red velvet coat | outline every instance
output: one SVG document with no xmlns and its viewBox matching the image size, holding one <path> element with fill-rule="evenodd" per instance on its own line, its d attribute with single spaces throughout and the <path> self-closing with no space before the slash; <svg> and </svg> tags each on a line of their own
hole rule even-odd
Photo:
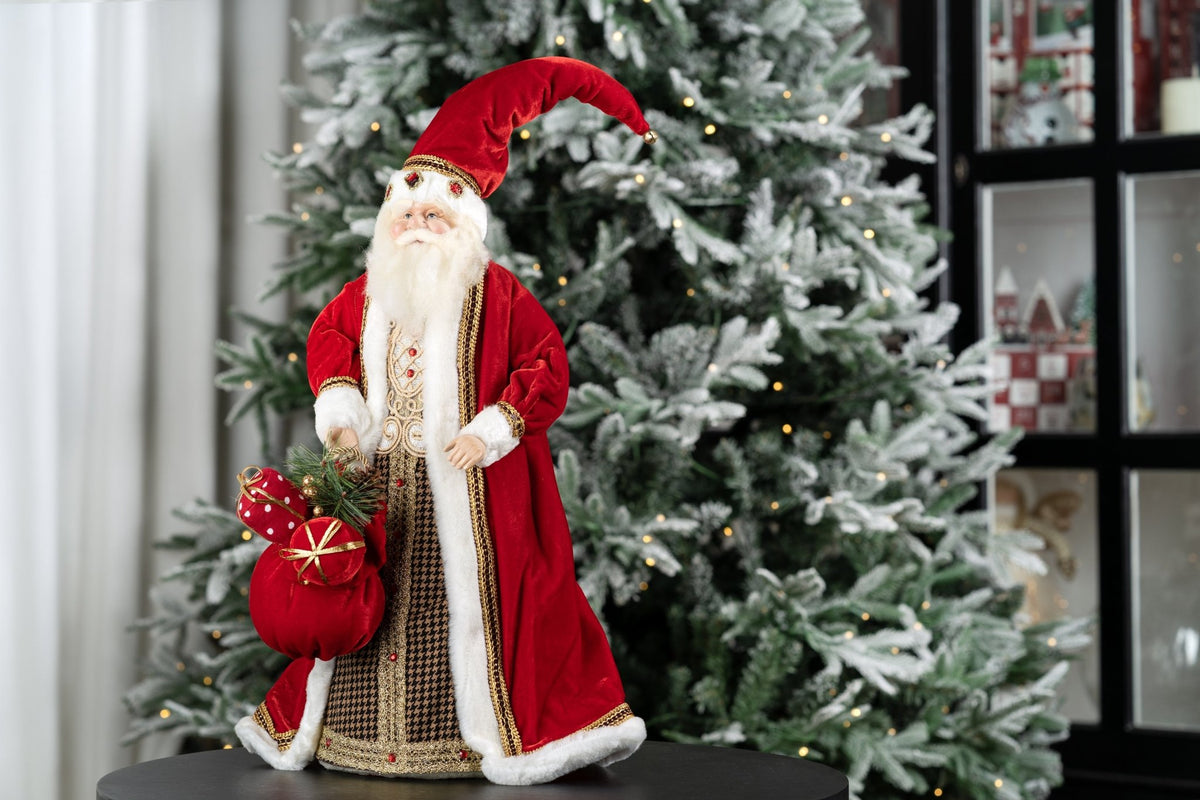
<svg viewBox="0 0 1200 800">
<path fill-rule="evenodd" d="M 481 286 L 467 295 L 458 339 L 458 387 L 461 424 L 489 415 L 506 420 L 513 439 L 500 447 L 498 461 L 468 471 L 467 482 L 482 488 L 483 502 L 472 515 L 485 635 L 495 637 L 499 652 L 489 656 L 489 684 L 506 756 L 529 753 L 573 734 L 635 720 L 625 703 L 623 688 L 604 633 L 576 581 L 571 540 L 557 486 L 546 431 L 565 407 L 568 393 L 568 366 L 562 337 L 541 305 L 506 268 L 490 263 Z M 313 327 L 308 344 L 309 379 L 315 393 L 351 388 L 367 396 L 384 388 L 363 380 L 372 370 L 364 367 L 368 322 L 365 275 L 352 282 L 324 309 Z M 438 494 L 437 477 L 430 469 L 436 504 L 458 501 Z M 426 459 L 446 458 L 431 447 Z M 453 578 L 448 569 L 448 592 L 454 592 Z M 506 731 L 506 718 L 515 723 L 515 731 Z M 425 389 L 428 428 L 429 388 Z M 498 455 L 486 441 L 492 458 Z"/>
</svg>

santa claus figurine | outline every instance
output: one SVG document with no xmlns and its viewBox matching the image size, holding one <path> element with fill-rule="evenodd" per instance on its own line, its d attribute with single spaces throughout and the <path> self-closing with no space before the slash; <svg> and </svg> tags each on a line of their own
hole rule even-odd
<svg viewBox="0 0 1200 800">
<path fill-rule="evenodd" d="M 308 338 L 307 361 L 318 435 L 327 446 L 358 446 L 388 478 L 386 554 L 381 572 L 388 599 L 382 622 L 367 646 L 331 660 L 309 659 L 294 661 L 257 711 L 236 726 L 243 744 L 278 769 L 301 769 L 314 758 L 329 769 L 390 776 L 433 777 L 483 775 L 496 783 L 522 785 L 548 781 L 588 764 L 610 764 L 631 755 L 645 738 L 645 725 L 628 707 L 608 643 L 575 578 L 572 546 L 545 433 L 566 405 L 569 370 L 561 335 L 538 301 L 507 269 L 491 261 L 483 242 L 487 218 L 484 202 L 506 175 L 509 135 L 519 127 L 571 95 L 617 118 L 650 143 L 656 138 L 628 90 L 597 67 L 567 58 L 540 58 L 514 64 L 482 76 L 448 98 L 386 190 L 362 276 L 348 284 L 320 314 Z"/>
</svg>

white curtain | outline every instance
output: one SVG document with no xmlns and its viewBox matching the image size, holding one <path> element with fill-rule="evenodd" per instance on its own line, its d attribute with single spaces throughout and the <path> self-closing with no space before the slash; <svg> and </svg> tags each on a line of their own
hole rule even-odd
<svg viewBox="0 0 1200 800">
<path fill-rule="evenodd" d="M 0 496 L 7 498 L 0 542 L 0 686 L 6 697 L 4 726 L 0 726 L 0 768 L 6 797 L 36 800 L 93 798 L 98 777 L 133 761 L 136 753 L 117 742 L 129 727 L 120 696 L 137 679 L 140 641 L 125 628 L 148 611 L 147 590 L 164 565 L 150 544 L 176 528 L 170 510 L 197 496 L 215 500 L 231 496 L 235 467 L 257 455 L 257 438 L 246 430 L 230 433 L 221 425 L 222 399 L 213 387 L 215 338 L 241 339 L 225 314 L 231 303 L 275 316 L 284 309 L 255 307 L 256 295 L 286 245 L 277 231 L 245 224 L 246 214 L 283 208 L 286 200 L 259 154 L 288 147 L 295 135 L 277 86 L 295 67 L 289 17 L 313 21 L 353 8 L 353 2 L 266 0 L 157 0 L 146 2 L 0 4 L 0 295 L 0 367 L 7 378 L 0 400 L 7 456 L 0 459 Z"/>
</svg>

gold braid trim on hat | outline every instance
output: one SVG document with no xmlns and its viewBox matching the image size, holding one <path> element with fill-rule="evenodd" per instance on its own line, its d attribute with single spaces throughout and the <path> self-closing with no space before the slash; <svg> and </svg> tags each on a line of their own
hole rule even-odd
<svg viewBox="0 0 1200 800">
<path fill-rule="evenodd" d="M 410 156 L 402 166 L 401 171 L 412 169 L 435 172 L 452 179 L 460 181 L 474 192 L 477 196 L 481 196 L 480 188 L 476 180 L 466 171 L 454 164 L 439 157 L 427 155 Z"/>
</svg>

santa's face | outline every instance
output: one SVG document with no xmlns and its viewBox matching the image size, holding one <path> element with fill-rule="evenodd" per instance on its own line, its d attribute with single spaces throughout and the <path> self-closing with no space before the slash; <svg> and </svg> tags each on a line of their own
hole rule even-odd
<svg viewBox="0 0 1200 800">
<path fill-rule="evenodd" d="M 419 335 L 431 315 L 444 314 L 455 316 L 468 287 L 481 279 L 489 256 L 475 225 L 445 207 L 431 202 L 406 203 L 393 201 L 384 205 L 377 219 L 375 233 L 367 259 L 369 297 L 389 318 L 414 335 Z"/>
<path fill-rule="evenodd" d="M 394 240 L 399 239 L 404 232 L 411 231 L 425 232 L 412 236 L 410 241 L 428 243 L 430 236 L 441 236 L 456 227 L 457 220 L 448 210 L 435 203 L 422 202 L 413 204 L 403 211 L 396 213 L 390 227 L 390 234 Z"/>
</svg>

